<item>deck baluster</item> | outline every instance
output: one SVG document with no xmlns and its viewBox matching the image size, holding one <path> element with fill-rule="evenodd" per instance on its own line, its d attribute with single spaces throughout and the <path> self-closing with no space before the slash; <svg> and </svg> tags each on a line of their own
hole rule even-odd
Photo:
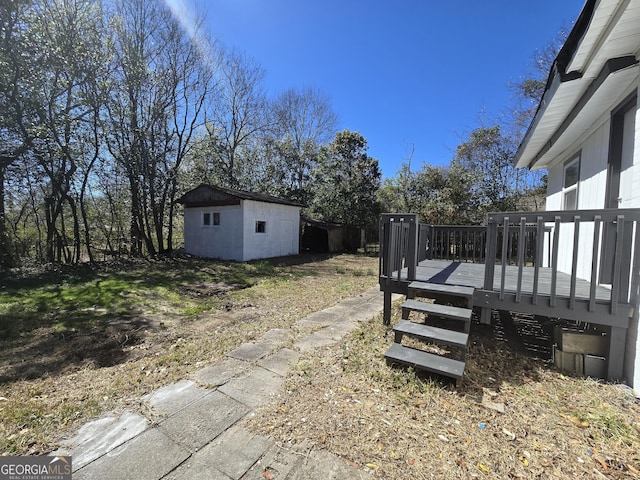
<svg viewBox="0 0 640 480">
<path fill-rule="evenodd" d="M 592 257 L 591 278 L 591 282 L 589 294 L 589 304 L 588 308 L 591 313 L 595 310 L 597 281 L 598 265 L 600 261 L 600 236 L 602 219 L 600 215 L 596 215 L 594 218 L 594 229 L 593 240 Z"/>
<path fill-rule="evenodd" d="M 561 218 L 558 216 L 555 217 L 554 232 L 552 255 L 552 261 L 551 266 L 552 270 L 551 274 L 552 276 L 551 283 L 550 300 L 549 302 L 551 307 L 555 307 L 556 305 L 557 273 L 558 275 L 558 253 L 560 230 Z"/>
<path fill-rule="evenodd" d="M 505 289 L 506 269 L 508 262 L 509 264 L 508 255 L 508 250 L 510 246 L 509 218 L 510 217 L 504 217 L 503 222 L 502 254 L 501 259 L 501 273 L 500 290 L 499 294 L 500 296 L 500 300 L 504 300 Z"/>
<path fill-rule="evenodd" d="M 525 260 L 526 246 L 526 217 L 521 217 L 520 222 L 520 228 L 518 242 L 518 255 L 517 259 L 518 265 L 518 271 L 517 286 L 516 295 L 515 299 L 516 303 L 520 303 L 522 290 L 523 272 Z"/>
<path fill-rule="evenodd" d="M 535 252 L 533 261 L 534 265 L 534 274 L 532 298 L 532 304 L 536 305 L 538 300 L 538 290 L 541 262 L 544 253 L 544 230 L 545 228 L 543 216 L 538 216 L 537 219 Z"/>
<path fill-rule="evenodd" d="M 621 266 L 623 254 L 622 250 L 624 234 L 624 215 L 617 215 L 616 241 L 615 245 L 614 262 L 613 275 L 611 293 L 611 312 L 614 316 L 617 312 L 617 306 L 619 301 L 620 293 Z"/>
<path fill-rule="evenodd" d="M 575 215 L 574 218 L 573 246 L 572 265 L 571 280 L 570 284 L 569 307 L 573 311 L 575 308 L 576 285 L 577 279 L 578 260 L 579 244 L 580 220 L 581 220 L 579 215 Z"/>
</svg>

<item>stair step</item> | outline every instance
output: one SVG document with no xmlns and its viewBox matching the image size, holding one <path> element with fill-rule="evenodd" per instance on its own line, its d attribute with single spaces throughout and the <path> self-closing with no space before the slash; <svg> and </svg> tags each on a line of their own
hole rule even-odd
<svg viewBox="0 0 640 480">
<path fill-rule="evenodd" d="M 421 293 L 426 293 L 446 295 L 457 297 L 466 298 L 470 305 L 471 305 L 475 288 L 456 285 L 451 285 L 431 283 L 427 282 L 413 281 L 408 286 L 409 291 L 418 291 Z"/>
<path fill-rule="evenodd" d="M 458 347 L 466 347 L 469 337 L 468 333 L 461 332 L 420 324 L 405 320 L 400 320 L 393 328 L 394 332 L 400 333 L 406 335 L 416 338 L 435 341 Z"/>
<path fill-rule="evenodd" d="M 459 379 L 463 376 L 465 367 L 464 362 L 414 349 L 397 343 L 393 343 L 385 355 L 386 361 L 396 362 L 449 377 Z"/>
<path fill-rule="evenodd" d="M 418 300 L 408 299 L 401 306 L 403 310 L 408 310 L 415 311 L 444 318 L 470 322 L 472 313 L 471 309 L 424 302 Z"/>
</svg>

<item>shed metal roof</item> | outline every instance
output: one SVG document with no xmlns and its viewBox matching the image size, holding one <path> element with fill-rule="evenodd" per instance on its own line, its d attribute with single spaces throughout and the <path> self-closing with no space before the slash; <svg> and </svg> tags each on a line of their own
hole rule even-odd
<svg viewBox="0 0 640 480">
<path fill-rule="evenodd" d="M 187 192 L 175 201 L 182 204 L 186 207 L 218 206 L 239 204 L 243 200 L 249 200 L 300 207 L 303 207 L 298 203 L 264 194 L 239 190 L 206 184 L 200 184 L 199 186 Z"/>
</svg>

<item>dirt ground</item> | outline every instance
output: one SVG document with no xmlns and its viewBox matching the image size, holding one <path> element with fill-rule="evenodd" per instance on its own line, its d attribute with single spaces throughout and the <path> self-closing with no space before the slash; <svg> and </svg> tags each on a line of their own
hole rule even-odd
<svg viewBox="0 0 640 480">
<path fill-rule="evenodd" d="M 553 367 L 544 349 L 522 343 L 521 328 L 531 328 L 531 319 L 514 319 L 495 317 L 493 327 L 474 323 L 466 373 L 459 388 L 445 380 L 420 375 L 411 370 L 393 368 L 385 364 L 383 355 L 393 340 L 392 333 L 382 325 L 381 318 L 373 319 L 349 336 L 342 344 L 307 355 L 290 375 L 285 386 L 286 394 L 281 401 L 261 410 L 249 425 L 257 431 L 269 434 L 285 444 L 296 444 L 308 439 L 370 472 L 374 477 L 393 479 L 441 479 L 492 478 L 507 479 L 640 478 L 640 406 L 629 390 L 621 386 L 562 374 Z"/>
<path fill-rule="evenodd" d="M 0 455 L 45 454 L 56 449 L 60 438 L 89 420 L 105 412 L 124 409 L 145 410 L 140 397 L 161 387 L 187 377 L 207 364 L 221 359 L 225 353 L 273 328 L 290 328 L 296 320 L 377 285 L 377 257 L 344 254 L 331 256 L 305 255 L 241 264 L 191 259 L 164 261 L 128 261 L 113 265 L 70 268 L 50 272 L 22 272 L 0 279 L 3 288 L 0 292 Z M 125 299 L 125 304 L 114 306 Z"/>
<path fill-rule="evenodd" d="M 533 329 L 540 338 L 544 329 L 531 320 L 498 318 L 491 327 L 474 322 L 466 373 L 460 386 L 408 370 L 389 367 L 383 357 L 393 338 L 379 317 L 369 321 L 334 346 L 305 354 L 289 374 L 282 399 L 259 411 L 247 427 L 268 434 L 285 445 L 308 442 L 339 455 L 376 478 L 401 479 L 516 478 L 640 478 L 640 405 L 622 386 L 561 374 L 549 361 L 548 337 L 546 347 L 523 341 L 522 330 Z M 108 411 L 127 409 L 145 411 L 141 396 L 190 374 L 271 328 L 292 328 L 296 320 L 377 285 L 378 258 L 360 255 L 315 256 L 238 265 L 187 259 L 171 262 L 147 262 L 103 267 L 80 274 L 76 271 L 3 278 L 0 301 L 0 451 L 5 455 L 45 454 L 55 449 L 59 439 L 87 421 Z"/>
</svg>

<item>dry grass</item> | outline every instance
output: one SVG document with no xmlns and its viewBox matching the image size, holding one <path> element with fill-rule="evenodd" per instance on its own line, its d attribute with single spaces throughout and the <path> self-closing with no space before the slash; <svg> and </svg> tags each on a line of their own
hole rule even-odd
<svg viewBox="0 0 640 480">
<path fill-rule="evenodd" d="M 57 448 L 58 439 L 91 418 L 107 411 L 125 408 L 144 409 L 139 397 L 158 388 L 189 376 L 192 372 L 220 359 L 227 352 L 273 328 L 290 328 L 297 319 L 375 286 L 377 281 L 377 258 L 361 255 L 303 256 L 242 264 L 190 259 L 131 262 L 92 269 L 82 268 L 51 272 L 30 272 L 1 279 L 3 290 L 0 294 L 0 453 L 6 455 L 44 454 Z"/>
<path fill-rule="evenodd" d="M 251 428 L 267 433 L 286 444 L 311 439 L 318 448 L 324 448 L 371 472 L 375 477 L 392 479 L 471 478 L 528 479 L 533 478 L 584 479 L 605 478 L 640 478 L 640 435 L 638 429 L 640 410 L 638 403 L 618 386 L 562 375 L 545 362 L 524 354 L 507 341 L 496 341 L 496 334 L 491 327 L 474 324 L 466 374 L 459 389 L 439 380 L 418 376 L 415 372 L 392 368 L 385 364 L 383 355 L 393 339 L 378 317 L 363 325 L 341 344 L 306 355 L 288 378 L 281 402 L 262 409 L 250 423 Z M 497 411 L 503 405 L 504 413 Z"/>
</svg>

